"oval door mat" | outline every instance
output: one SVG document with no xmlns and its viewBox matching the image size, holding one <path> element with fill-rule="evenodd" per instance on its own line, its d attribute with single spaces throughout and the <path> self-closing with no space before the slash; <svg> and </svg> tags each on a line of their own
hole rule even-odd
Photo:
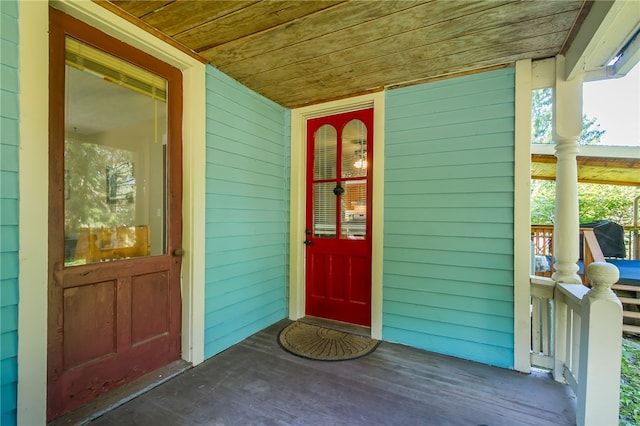
<svg viewBox="0 0 640 426">
<path fill-rule="evenodd" d="M 377 348 L 379 341 L 366 337 L 343 332 L 300 322 L 294 322 L 283 329 L 280 333 L 278 339 L 281 346 L 289 352 L 295 355 L 315 360 L 330 361 L 338 361 L 358 358 L 369 354 Z"/>
</svg>

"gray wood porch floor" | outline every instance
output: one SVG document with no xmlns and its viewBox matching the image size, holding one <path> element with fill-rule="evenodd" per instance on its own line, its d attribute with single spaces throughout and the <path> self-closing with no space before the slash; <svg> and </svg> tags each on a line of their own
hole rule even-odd
<svg viewBox="0 0 640 426">
<path fill-rule="evenodd" d="M 284 351 L 277 342 L 277 334 L 291 321 L 283 320 L 165 383 L 92 421 L 91 426 L 115 425 L 435 425 L 575 425 L 575 399 L 568 387 L 555 382 L 545 373 L 528 375 L 384 342 L 372 354 L 356 360 L 339 362 L 319 362 L 296 357 Z"/>
</svg>

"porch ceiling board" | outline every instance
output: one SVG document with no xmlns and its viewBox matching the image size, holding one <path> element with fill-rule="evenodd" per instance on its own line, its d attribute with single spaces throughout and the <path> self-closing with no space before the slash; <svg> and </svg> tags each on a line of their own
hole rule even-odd
<svg viewBox="0 0 640 426">
<path fill-rule="evenodd" d="M 592 4 L 585 0 L 562 0 L 551 2 L 482 0 L 476 1 L 439 0 L 389 1 L 328 0 L 324 1 L 213 1 L 169 0 L 148 2 L 112 0 L 97 2 L 112 10 L 115 6 L 145 29 L 152 28 L 198 55 L 223 72 L 264 96 L 284 106 L 292 108 L 479 69 L 507 65 L 524 58 L 541 59 L 559 54 L 578 28 L 582 17 Z"/>
<path fill-rule="evenodd" d="M 577 156 L 578 170 L 578 181 L 584 183 L 592 183 L 618 185 L 640 186 L 640 158 L 625 158 L 595 157 Z M 531 175 L 532 179 L 549 180 L 555 180 L 556 176 L 556 165 L 557 159 L 554 155 L 536 154 L 532 154 Z"/>
</svg>

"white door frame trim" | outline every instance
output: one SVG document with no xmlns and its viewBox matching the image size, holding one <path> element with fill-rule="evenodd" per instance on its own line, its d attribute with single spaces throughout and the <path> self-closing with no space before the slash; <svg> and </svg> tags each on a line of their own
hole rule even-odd
<svg viewBox="0 0 640 426">
<path fill-rule="evenodd" d="M 19 223 L 20 243 L 19 266 L 18 381 L 17 412 L 18 424 L 46 424 L 47 345 L 48 242 L 48 185 L 41 184 L 48 181 L 48 104 L 49 42 L 48 29 L 50 5 L 95 27 L 182 70 L 183 74 L 183 225 L 183 246 L 186 252 L 182 269 L 182 357 L 196 365 L 204 360 L 204 286 L 205 142 L 206 111 L 205 106 L 205 85 L 206 65 L 158 39 L 131 23 L 117 16 L 95 3 L 86 1 L 58 0 L 51 2 L 20 2 L 19 18 L 20 96 L 20 212 Z"/>
<path fill-rule="evenodd" d="M 291 110 L 291 161 L 290 248 L 289 293 L 289 318 L 295 320 L 305 316 L 305 253 L 303 241 L 305 240 L 305 218 L 306 146 L 306 121 L 312 118 L 372 107 L 374 111 L 374 142 L 375 146 L 373 166 L 372 247 L 372 289 L 371 312 L 371 338 L 382 339 L 382 281 L 384 174 L 384 125 L 385 91 L 379 92 Z"/>
</svg>

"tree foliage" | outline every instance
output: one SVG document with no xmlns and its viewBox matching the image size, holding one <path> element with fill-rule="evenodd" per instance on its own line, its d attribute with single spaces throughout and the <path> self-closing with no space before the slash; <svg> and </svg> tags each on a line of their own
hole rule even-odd
<svg viewBox="0 0 640 426">
<path fill-rule="evenodd" d="M 532 142 L 538 144 L 549 144 L 553 143 L 552 135 L 553 99 L 553 90 L 549 88 L 532 91 Z M 606 131 L 601 129 L 599 124 L 596 119 L 583 115 L 583 132 L 578 140 L 578 144 L 583 145 L 596 145 L 600 143 L 602 137 Z"/>
<path fill-rule="evenodd" d="M 632 225 L 633 198 L 640 195 L 640 188 L 636 187 L 594 184 L 578 183 L 580 223 L 584 223 L 602 220 L 608 220 L 624 225 Z M 532 99 L 532 143 L 553 143 L 552 136 L 552 113 L 553 92 L 551 88 L 533 91 Z M 534 180 L 531 184 L 531 222 L 535 224 L 548 224 L 553 223 L 555 207 L 555 181 Z M 583 132 L 577 143 L 583 145 L 596 145 L 600 143 L 605 131 L 600 129 L 600 125 L 595 118 L 590 118 L 583 115 Z"/>
<path fill-rule="evenodd" d="M 552 136 L 552 97 L 553 93 L 551 88 L 545 88 L 547 89 L 535 90 L 532 94 L 532 143 L 541 144 L 549 144 L 553 143 Z"/>
<path fill-rule="evenodd" d="M 630 339 L 623 339 L 620 388 L 620 409 L 619 413 L 620 425 L 636 425 L 640 424 L 640 342 Z"/>
<path fill-rule="evenodd" d="M 608 220 L 623 225 L 632 225 L 633 216 L 633 199 L 640 195 L 640 188 L 636 187 L 626 186 L 578 183 L 579 205 L 579 219 L 580 223 Z M 548 224 L 553 223 L 555 207 L 555 181 L 534 180 L 531 184 L 531 223 L 536 224 Z"/>
</svg>

